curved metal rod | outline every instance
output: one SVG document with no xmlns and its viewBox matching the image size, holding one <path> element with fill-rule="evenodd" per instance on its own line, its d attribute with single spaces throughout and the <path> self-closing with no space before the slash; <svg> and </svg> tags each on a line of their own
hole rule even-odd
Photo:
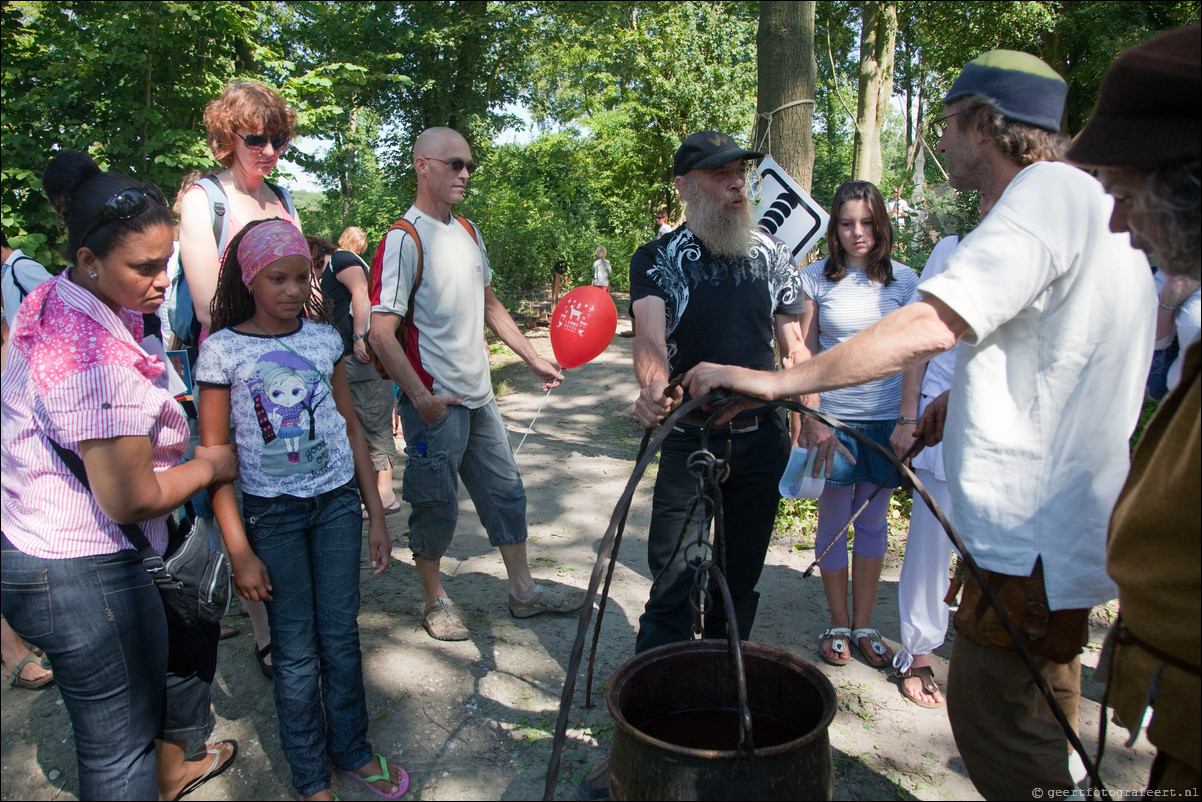
<svg viewBox="0 0 1202 802">
<path fill-rule="evenodd" d="M 993 590 L 985 580 L 979 567 L 958 533 L 913 471 L 892 453 L 858 431 L 831 417 L 793 401 L 776 402 L 792 411 L 807 415 L 854 437 L 870 447 L 901 471 L 913 483 L 914 488 L 940 523 L 970 572 L 981 588 L 983 595 L 997 613 L 999 619 L 1028 670 L 1034 682 L 1045 698 L 1070 743 L 1077 752 L 1091 779 L 1100 789 L 1105 790 L 1095 763 L 1089 757 L 1077 733 L 1068 720 L 1041 671 L 1036 665 L 1024 642 Z M 732 396 L 719 402 L 719 406 L 746 400 L 759 400 L 743 396 Z"/>
<path fill-rule="evenodd" d="M 750 759 L 754 750 L 751 713 L 748 699 L 746 673 L 737 618 L 734 613 L 733 602 L 726 579 L 722 571 L 716 571 L 714 575 L 720 590 L 725 608 L 729 647 L 736 674 L 737 691 L 739 710 L 739 744 L 737 750 L 738 757 L 742 760 Z"/>
<path fill-rule="evenodd" d="M 645 453 L 641 455 L 614 510 L 608 527 L 599 544 L 597 560 L 593 568 L 576 636 L 571 651 L 560 706 L 544 790 L 544 800 L 553 801 L 555 785 L 558 781 L 559 769 L 579 664 L 583 654 L 584 644 L 604 566 L 618 533 L 619 524 L 623 524 L 638 484 L 656 453 L 671 432 L 676 423 L 692 411 L 716 400 L 716 394 L 686 401 L 662 423 L 649 443 Z"/>
<path fill-rule="evenodd" d="M 1096 765 L 1090 758 L 1020 636 L 959 535 L 914 472 L 890 451 L 838 420 L 794 401 L 769 402 L 751 397 L 721 392 L 686 401 L 661 424 L 653 439 L 648 440 L 649 428 L 630 478 L 614 509 L 609 526 L 600 543 L 577 633 L 569 659 L 544 790 L 544 801 L 551 802 L 559 776 L 559 769 L 577 673 L 603 567 L 625 521 L 636 488 L 655 454 L 679 421 L 695 409 L 714 407 L 703 429 L 703 447 L 708 441 L 708 432 L 721 409 L 730 404 L 746 401 L 774 404 L 813 418 L 864 443 L 892 464 L 913 484 L 914 490 L 937 519 L 981 589 L 984 596 L 997 613 L 1002 624 L 1069 741 L 1080 757 L 1093 783 L 1104 790 Z M 598 620 L 595 637 L 599 636 L 600 624 Z M 611 559 L 616 562 L 616 547 Z M 594 640 L 592 655 L 597 647 Z"/>
</svg>

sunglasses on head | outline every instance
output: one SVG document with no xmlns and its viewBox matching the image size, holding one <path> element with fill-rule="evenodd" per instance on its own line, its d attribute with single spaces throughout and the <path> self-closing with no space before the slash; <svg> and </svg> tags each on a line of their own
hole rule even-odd
<svg viewBox="0 0 1202 802">
<path fill-rule="evenodd" d="M 278 151 L 282 150 L 290 141 L 290 136 L 285 133 L 278 133 L 269 137 L 264 134 L 258 134 L 242 135 L 235 132 L 248 148 L 257 150 L 264 148 L 269 141 L 274 149 Z"/>
<path fill-rule="evenodd" d="M 101 227 L 110 223 L 134 218 L 145 212 L 151 200 L 165 207 L 167 202 L 160 190 L 152 184 L 146 184 L 141 187 L 131 187 L 116 193 L 108 198 L 80 241 L 80 247 L 83 247 L 89 236 Z"/>
<path fill-rule="evenodd" d="M 435 157 L 425 157 L 431 160 L 437 161 L 449 165 L 453 172 L 457 174 L 466 168 L 470 176 L 476 169 L 477 165 L 471 161 L 465 161 L 459 158 L 451 159 L 443 159 Z"/>
</svg>

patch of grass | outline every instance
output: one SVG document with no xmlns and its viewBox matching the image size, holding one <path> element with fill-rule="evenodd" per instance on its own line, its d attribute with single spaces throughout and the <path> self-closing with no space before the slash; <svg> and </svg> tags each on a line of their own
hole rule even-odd
<svg viewBox="0 0 1202 802">
<path fill-rule="evenodd" d="M 545 556 L 535 557 L 533 562 L 553 565 L 558 563 L 557 558 Z"/>
</svg>

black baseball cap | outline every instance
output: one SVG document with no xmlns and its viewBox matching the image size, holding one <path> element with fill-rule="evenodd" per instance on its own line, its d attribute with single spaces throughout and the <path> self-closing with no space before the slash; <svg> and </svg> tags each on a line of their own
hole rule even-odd
<svg viewBox="0 0 1202 802">
<path fill-rule="evenodd" d="M 683 142 L 674 157 L 674 176 L 681 176 L 693 169 L 712 169 L 717 168 L 737 159 L 761 159 L 765 154 L 746 150 L 740 147 L 731 136 L 710 130 L 690 134 Z"/>
</svg>

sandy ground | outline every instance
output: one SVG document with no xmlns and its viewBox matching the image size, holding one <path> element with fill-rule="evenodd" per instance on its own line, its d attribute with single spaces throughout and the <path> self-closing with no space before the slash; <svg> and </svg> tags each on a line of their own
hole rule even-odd
<svg viewBox="0 0 1202 802">
<path fill-rule="evenodd" d="M 394 563 L 383 576 L 362 573 L 362 646 L 373 746 L 406 767 L 413 781 L 407 799 L 541 799 L 569 653 L 579 620 L 574 616 L 516 620 L 508 616 L 503 566 L 497 552 L 490 548 L 469 501 L 463 501 L 459 532 L 442 566 L 447 590 L 464 611 L 473 638 L 461 643 L 435 642 L 422 631 L 418 611 L 422 595 L 406 540 L 406 511 L 390 517 Z M 839 669 L 819 662 L 816 638 L 828 623 L 820 578 L 801 576 L 814 557 L 793 535 L 778 534 L 771 548 L 760 587 L 763 596 L 753 638 L 815 662 L 836 688 L 839 708 L 830 729 L 838 799 L 978 799 L 957 753 L 944 710 L 922 709 L 906 701 L 884 674 L 858 659 Z M 551 394 L 517 459 L 529 494 L 530 557 L 535 578 L 585 587 L 610 515 L 630 476 L 641 433 L 630 412 L 636 388 L 630 372 L 630 339 L 616 337 L 605 355 L 569 373 L 567 382 Z M 248 619 L 234 617 L 243 634 L 223 642 L 212 698 L 217 720 L 215 738 L 236 738 L 242 747 L 236 765 L 192 794 L 189 799 L 248 800 L 294 798 L 288 766 L 280 751 L 271 685 L 255 668 Z M 592 709 L 584 708 L 584 665 L 580 672 L 555 799 L 576 798 L 575 780 L 608 752 L 613 723 L 604 706 L 603 682 L 633 654 L 634 633 L 650 582 L 644 551 L 652 483 L 647 477 L 635 497 L 602 631 Z M 2 685 L 2 799 L 75 799 L 78 789 L 70 726 L 57 690 L 34 692 Z M 504 384 L 498 401 L 516 446 L 543 397 L 533 376 L 511 360 L 494 371 L 494 380 Z M 1129 750 L 1121 744 L 1127 732 L 1111 725 L 1102 775 L 1112 789 L 1141 789 L 1152 757 L 1145 739 Z M 875 622 L 894 649 L 898 644 L 896 587 L 901 555 L 891 551 L 879 589 Z M 1102 686 L 1089 681 L 1103 629 L 1094 628 L 1094 646 L 1087 650 L 1081 728 L 1086 748 L 1095 751 Z M 371 793 L 338 776 L 333 787 L 342 799 L 372 799 Z M 950 642 L 934 655 L 935 677 L 944 679 Z M 530 336 L 544 355 L 552 355 L 546 328 Z"/>
</svg>

